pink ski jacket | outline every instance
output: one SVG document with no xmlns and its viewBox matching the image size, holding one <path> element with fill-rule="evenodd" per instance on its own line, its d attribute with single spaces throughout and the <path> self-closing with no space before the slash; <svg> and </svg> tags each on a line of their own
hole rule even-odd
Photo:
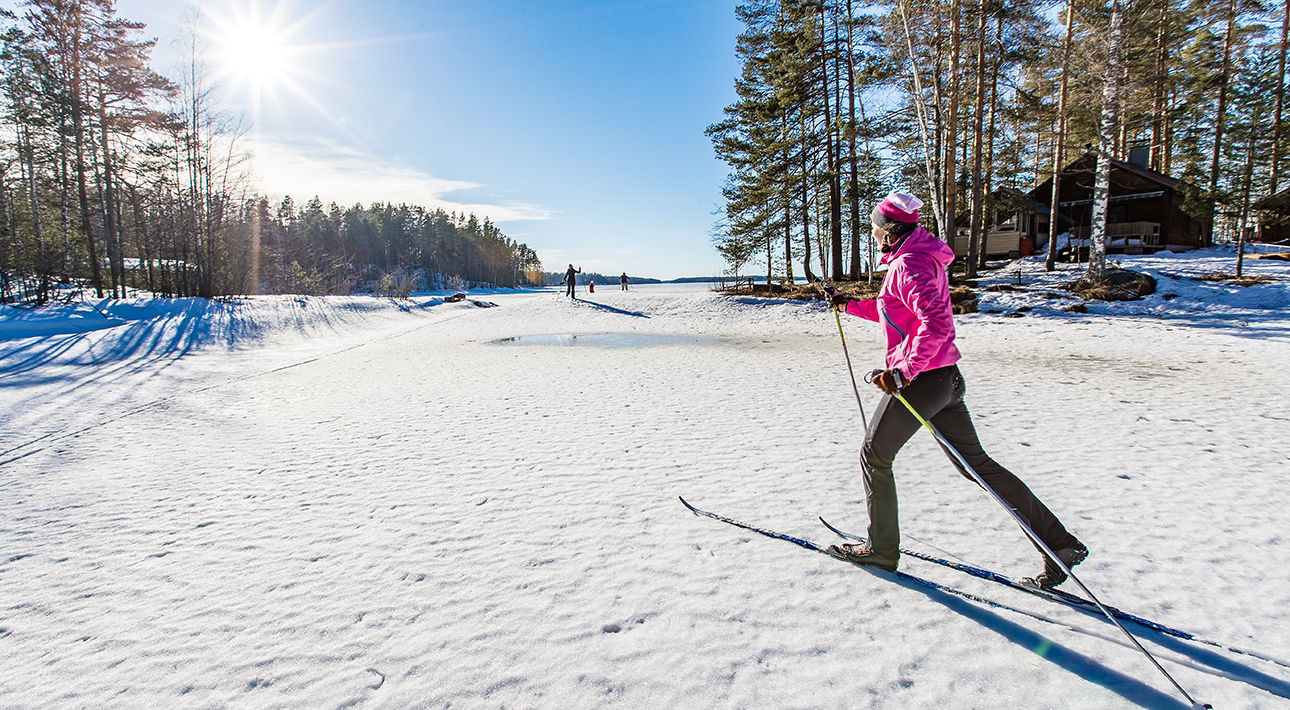
<svg viewBox="0 0 1290 710">
<path fill-rule="evenodd" d="M 848 314 L 879 322 L 883 325 L 887 343 L 886 365 L 890 369 L 898 369 L 907 381 L 911 381 L 922 372 L 955 364 L 962 357 L 954 344 L 955 337 L 948 283 L 945 269 L 954 259 L 953 249 L 919 226 L 906 237 L 897 250 L 883 255 L 881 263 L 890 265 L 877 299 L 851 301 L 845 306 Z"/>
</svg>

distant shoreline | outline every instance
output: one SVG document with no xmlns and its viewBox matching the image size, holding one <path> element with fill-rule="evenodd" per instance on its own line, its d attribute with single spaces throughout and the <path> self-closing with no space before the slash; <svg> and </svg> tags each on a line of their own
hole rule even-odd
<svg viewBox="0 0 1290 710">
<path fill-rule="evenodd" d="M 647 278 L 633 278 L 631 283 L 639 283 L 643 284 L 652 283 L 687 283 L 716 282 L 729 280 L 733 278 L 728 276 L 706 276 L 704 277 L 685 277 L 668 280 L 663 280 Z M 766 282 L 765 276 L 752 275 L 739 278 L 749 278 L 754 282 Z M 805 277 L 797 277 L 794 282 L 806 283 Z"/>
</svg>

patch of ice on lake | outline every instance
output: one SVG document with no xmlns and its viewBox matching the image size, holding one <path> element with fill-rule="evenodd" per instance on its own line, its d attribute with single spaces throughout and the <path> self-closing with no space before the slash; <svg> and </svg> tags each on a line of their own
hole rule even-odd
<svg viewBox="0 0 1290 710">
<path fill-rule="evenodd" d="M 724 346 L 733 344 L 729 339 L 709 336 L 689 336 L 653 333 L 591 333 L 587 334 L 543 334 L 516 336 L 489 341 L 491 344 L 504 345 L 549 346 L 582 346 L 609 349 L 650 347 L 674 345 Z"/>
</svg>

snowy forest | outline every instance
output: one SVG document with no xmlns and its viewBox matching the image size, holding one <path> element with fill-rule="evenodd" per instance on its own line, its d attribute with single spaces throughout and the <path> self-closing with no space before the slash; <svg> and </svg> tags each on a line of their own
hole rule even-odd
<svg viewBox="0 0 1290 710">
<path fill-rule="evenodd" d="M 17 14 L 3 10 L 3 47 L 0 70 L 0 302 L 47 302 L 56 290 L 91 290 L 98 296 L 124 297 L 128 289 L 145 289 L 161 296 L 219 297 L 259 293 L 345 294 L 357 291 L 400 292 L 417 283 L 432 287 L 460 281 L 513 286 L 541 279 L 541 264 L 535 251 L 508 238 L 489 220 L 411 205 L 325 206 L 316 197 L 299 206 L 289 197 L 278 202 L 260 194 L 249 176 L 254 158 L 243 149 L 248 123 L 219 109 L 218 88 L 204 64 L 196 27 L 184 38 L 186 58 L 182 77 L 164 77 L 149 65 L 155 40 L 144 38 L 144 25 L 117 17 L 112 0 L 28 0 Z"/>
<path fill-rule="evenodd" d="M 718 156 L 729 164 L 725 207 L 712 239 L 734 272 L 746 265 L 778 279 L 857 278 L 874 260 L 867 211 L 890 189 L 912 190 L 926 198 L 923 223 L 943 238 L 955 228 L 972 230 L 966 268 L 974 273 L 982 225 L 1004 187 L 1026 192 L 1087 151 L 1126 161 L 1132 153 L 1146 167 L 1185 182 L 1187 213 L 1212 223 L 1215 242 L 1237 242 L 1255 230 L 1254 205 L 1285 185 L 1284 109 L 1288 6 L 1245 0 L 1065 0 L 1057 3 L 1028 0 L 915 0 L 878 4 L 808 0 L 751 0 L 736 10 L 745 28 L 736 41 L 742 72 L 735 85 L 737 99 L 708 131 Z"/>
</svg>

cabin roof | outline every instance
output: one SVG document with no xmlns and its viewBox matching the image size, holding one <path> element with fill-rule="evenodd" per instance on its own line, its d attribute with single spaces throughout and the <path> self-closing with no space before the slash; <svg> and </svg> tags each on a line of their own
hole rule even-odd
<svg viewBox="0 0 1290 710">
<path fill-rule="evenodd" d="M 1118 159 L 1110 159 L 1111 167 L 1156 183 L 1169 190 L 1176 190 L 1182 181 L 1159 172 Z M 1063 175 L 1074 172 L 1090 172 L 1095 169 L 1096 161 L 1096 154 L 1092 152 L 1087 152 L 1065 166 L 1062 171 Z M 1045 186 L 1050 186 L 1053 178 L 1049 177 L 1030 191 L 1032 195 Z"/>
<path fill-rule="evenodd" d="M 1251 204 L 1251 209 L 1278 212 L 1290 212 L 1290 187 L 1275 194 L 1261 198 Z"/>
</svg>

